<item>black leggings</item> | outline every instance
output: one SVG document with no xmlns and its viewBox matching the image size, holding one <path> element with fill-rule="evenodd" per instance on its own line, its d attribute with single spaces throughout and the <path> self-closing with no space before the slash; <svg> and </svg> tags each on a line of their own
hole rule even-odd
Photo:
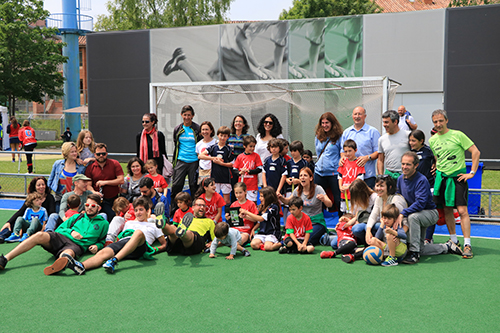
<svg viewBox="0 0 500 333">
<path fill-rule="evenodd" d="M 33 171 L 32 154 L 30 153 L 26 153 L 27 165 L 29 174 L 30 173 L 34 172 Z M 33 143 L 35 144 L 29 144 L 25 146 L 24 147 L 25 152 L 31 152 L 36 148 L 37 144 L 38 143 Z"/>
</svg>

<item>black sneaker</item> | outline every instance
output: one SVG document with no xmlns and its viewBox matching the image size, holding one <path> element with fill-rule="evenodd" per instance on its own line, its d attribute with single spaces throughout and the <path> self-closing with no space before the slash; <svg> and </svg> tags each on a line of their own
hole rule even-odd
<svg viewBox="0 0 500 333">
<path fill-rule="evenodd" d="M 288 254 L 289 252 L 288 248 L 285 246 L 281 246 L 279 249 L 279 254 Z"/>
<path fill-rule="evenodd" d="M 420 256 L 418 252 L 413 252 L 409 251 L 405 258 L 402 262 L 404 264 L 415 264 L 419 262 L 419 258 Z"/>
<path fill-rule="evenodd" d="M 455 244 L 455 243 L 451 241 L 451 239 L 444 244 L 448 247 L 448 253 L 453 254 L 459 255 L 462 256 L 463 254 L 463 253 L 460 247 Z"/>
<path fill-rule="evenodd" d="M 244 249 L 246 250 L 242 251 L 243 255 L 246 257 L 252 256 L 251 255 L 251 254 L 248 250 Z"/>
<path fill-rule="evenodd" d="M 66 253 L 63 253 L 62 256 L 63 257 L 67 258 L 68 261 L 65 267 L 70 269 L 78 275 L 82 275 L 85 274 L 85 268 L 82 263 L 74 259 L 73 257 Z"/>
<path fill-rule="evenodd" d="M 4 255 L 2 254 L 0 257 L 0 269 L 3 269 L 1 270 L 5 269 L 5 267 L 8 261 Z"/>
</svg>

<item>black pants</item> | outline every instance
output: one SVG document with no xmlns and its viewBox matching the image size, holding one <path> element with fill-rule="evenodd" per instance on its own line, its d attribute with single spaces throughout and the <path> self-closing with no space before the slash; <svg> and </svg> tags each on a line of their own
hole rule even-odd
<svg viewBox="0 0 500 333">
<path fill-rule="evenodd" d="M 191 198 L 194 199 L 194 196 L 198 188 L 197 180 L 198 176 L 198 169 L 199 165 L 198 161 L 188 163 L 178 160 L 175 167 L 174 167 L 172 179 L 172 185 L 170 217 L 174 217 L 173 216 L 178 207 L 175 200 L 175 196 L 183 190 L 184 184 L 186 176 L 188 175 L 189 187 L 191 194 Z"/>
<path fill-rule="evenodd" d="M 30 173 L 34 172 L 33 171 L 32 154 L 30 153 L 26 153 L 27 165 L 29 174 Z M 38 143 L 32 143 L 34 144 L 29 144 L 25 146 L 24 147 L 25 152 L 31 152 L 36 148 L 37 144 Z"/>
</svg>

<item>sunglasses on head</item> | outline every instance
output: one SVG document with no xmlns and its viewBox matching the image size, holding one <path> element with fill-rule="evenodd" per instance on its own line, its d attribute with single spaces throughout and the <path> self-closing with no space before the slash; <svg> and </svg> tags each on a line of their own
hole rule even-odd
<svg viewBox="0 0 500 333">
<path fill-rule="evenodd" d="M 145 122 L 146 124 L 152 122 L 149 120 L 142 120 L 143 125 Z"/>
<path fill-rule="evenodd" d="M 96 156 L 104 156 L 108 154 L 105 152 L 101 152 L 103 153 L 95 153 Z"/>
</svg>

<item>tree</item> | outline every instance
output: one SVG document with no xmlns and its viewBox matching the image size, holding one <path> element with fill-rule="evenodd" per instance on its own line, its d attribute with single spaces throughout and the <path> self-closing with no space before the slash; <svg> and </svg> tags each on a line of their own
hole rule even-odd
<svg viewBox="0 0 500 333">
<path fill-rule="evenodd" d="M 15 102 L 17 98 L 42 103 L 45 94 L 52 96 L 63 96 L 62 86 L 65 80 L 58 69 L 62 63 L 67 61 L 67 57 L 62 56 L 61 51 L 62 43 L 57 43 L 54 37 L 58 29 L 48 28 L 39 23 L 48 17 L 50 13 L 43 9 L 43 1 L 31 0 L 0 0 L 0 103 L 5 104 L 7 101 L 10 115 L 15 115 Z"/>
<path fill-rule="evenodd" d="M 127 30 L 146 29 L 170 27 L 191 26 L 197 25 L 220 24 L 224 23 L 226 14 L 229 9 L 232 0 L 112 0 L 107 3 L 107 9 L 110 15 L 99 15 L 94 29 L 99 31 L 120 30 Z"/>
<path fill-rule="evenodd" d="M 287 10 L 283 10 L 279 18 L 283 20 L 324 17 L 339 16 L 357 15 L 375 13 L 381 12 L 381 8 L 373 1 L 369 0 L 293 0 L 293 6 Z"/>
<path fill-rule="evenodd" d="M 453 0 L 449 2 L 449 7 L 460 7 L 473 6 L 486 5 L 500 3 L 500 0 Z"/>
</svg>

